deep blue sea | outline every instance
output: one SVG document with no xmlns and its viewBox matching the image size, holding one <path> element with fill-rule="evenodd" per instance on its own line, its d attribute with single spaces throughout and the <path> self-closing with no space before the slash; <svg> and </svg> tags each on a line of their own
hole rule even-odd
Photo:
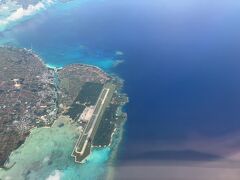
<svg viewBox="0 0 240 180">
<path fill-rule="evenodd" d="M 15 39 L 15 43 L 22 47 L 31 47 L 42 56 L 47 63 L 60 66 L 78 62 L 98 65 L 110 72 L 118 74 L 125 82 L 124 91 L 128 94 L 130 101 L 126 108 L 128 118 L 124 131 L 124 137 L 120 147 L 120 151 L 118 156 L 119 164 L 125 164 L 143 161 L 158 161 L 177 158 L 183 160 L 193 158 L 183 152 L 198 152 L 192 155 L 201 158 L 202 151 L 211 157 L 215 156 L 223 158 L 234 154 L 240 149 L 238 141 L 232 141 L 239 136 L 240 128 L 240 0 L 234 0 L 146 0 L 112 0 L 96 1 L 92 0 L 81 3 L 71 2 L 64 5 L 54 6 L 39 14 L 31 19 L 12 28 L 2 33 L 2 37 Z M 112 67 L 116 60 L 124 60 L 124 62 L 113 68 Z M 124 53 L 120 58 L 115 51 L 120 51 Z M 227 143 L 230 138 L 232 143 Z"/>
</svg>

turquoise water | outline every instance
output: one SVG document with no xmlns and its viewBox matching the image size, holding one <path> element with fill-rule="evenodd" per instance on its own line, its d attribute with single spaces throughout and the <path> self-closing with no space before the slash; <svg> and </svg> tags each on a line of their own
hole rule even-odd
<svg viewBox="0 0 240 180">
<path fill-rule="evenodd" d="M 74 158 L 71 157 L 71 153 L 78 138 L 79 132 L 75 124 L 71 123 L 69 119 L 64 117 L 60 117 L 54 124 L 51 128 L 41 128 L 32 130 L 30 135 L 22 146 L 11 154 L 9 164 L 9 166 L 16 163 L 10 170 L 6 171 L 0 169 L 0 177 L 4 179 L 16 179 L 18 176 L 18 180 L 31 179 L 60 179 L 64 180 L 87 179 L 97 179 L 103 176 L 107 169 L 106 166 L 109 159 L 111 148 L 94 149 L 91 154 L 88 158 L 86 164 L 78 164 L 74 162 Z M 64 123 L 64 127 L 59 127 L 58 125 Z"/>
<path fill-rule="evenodd" d="M 75 0 L 67 3 L 63 3 L 56 1 L 52 4 L 45 8 L 37 11 L 31 15 L 24 17 L 16 21 L 9 23 L 7 27 L 0 24 L 0 34 L 3 38 L 0 38 L 0 45 L 12 45 L 16 46 L 21 47 L 31 48 L 43 58 L 47 63 L 52 65 L 56 67 L 62 67 L 62 66 L 74 63 L 81 63 L 95 65 L 107 71 L 116 66 L 119 61 L 123 61 L 122 57 L 123 53 L 119 53 L 120 51 L 118 49 L 109 51 L 99 48 L 91 48 L 77 39 L 73 39 L 71 30 L 64 26 L 64 24 L 74 24 L 76 19 L 73 18 L 74 13 L 78 11 L 80 7 L 90 3 L 100 3 L 103 1 L 99 0 L 94 1 L 92 0 Z M 55 23 L 62 24 L 62 27 L 57 28 L 53 29 L 49 32 L 43 32 L 46 30 L 41 28 L 51 26 Z M 76 30 L 72 33 L 77 33 Z"/>
<path fill-rule="evenodd" d="M 76 62 L 89 62 L 102 65 L 107 68 L 119 60 L 125 60 L 125 62 L 114 69 L 125 81 L 125 90 L 131 99 L 127 107 L 129 120 L 126 126 L 125 141 L 120 159 L 125 163 L 135 164 L 146 165 L 145 161 L 155 164 L 165 160 L 173 161 L 178 159 L 189 160 L 189 156 L 185 156 L 182 150 L 190 150 L 200 152 L 195 158 L 201 158 L 201 153 L 208 153 L 225 159 L 239 152 L 240 113 L 239 109 L 240 95 L 240 55 L 239 51 L 240 43 L 240 0 L 234 0 L 148 0 L 120 0 L 86 1 L 74 0 L 68 3 L 52 6 L 43 12 L 39 13 L 29 20 L 23 22 L 7 31 L 1 33 L 1 41 L 12 43 L 22 47 L 31 47 L 45 59 L 47 63 L 61 66 L 65 64 Z M 172 171 L 167 169 L 158 172 L 159 178 L 164 177 L 160 174 L 168 174 L 168 179 L 179 179 Z M 208 172 L 194 174 L 189 178 L 181 179 L 195 179 L 203 174 L 207 176 Z M 120 171 L 119 175 L 135 174 L 129 168 L 129 171 Z M 181 177 L 187 176 L 191 170 L 187 170 Z M 123 51 L 125 56 L 119 55 L 118 51 Z M 184 166 L 184 163 L 178 161 L 178 164 Z M 174 155 L 169 158 L 168 152 Z M 204 179 L 215 179 L 210 176 Z"/>
<path fill-rule="evenodd" d="M 47 128 L 34 129 L 23 145 L 11 154 L 10 158 L 9 165 L 16 163 L 10 170 L 6 171 L 0 169 L 0 178 L 7 179 L 16 179 L 17 176 L 19 180 L 28 178 L 31 179 L 61 179 L 65 180 L 86 179 L 98 179 L 105 176 L 108 171 L 108 163 L 113 161 L 117 146 L 121 138 L 116 139 L 111 147 L 102 148 L 98 149 L 94 148 L 88 159 L 86 164 L 80 164 L 74 163 L 74 158 L 71 157 L 72 150 L 79 134 L 76 127 L 64 118 L 57 121 L 53 127 Z M 68 3 L 62 3 L 56 2 L 46 9 L 42 9 L 27 16 L 0 27 L 0 45 L 12 45 L 24 48 L 31 48 L 41 56 L 48 66 L 61 67 L 73 63 L 81 63 L 95 65 L 100 67 L 109 72 L 119 63 L 123 61 L 123 53 L 118 50 L 107 51 L 103 49 L 94 48 L 90 48 L 86 45 L 83 45 L 81 41 L 74 41 L 72 44 L 65 41 L 71 32 L 60 29 L 58 33 L 63 33 L 63 40 L 58 38 L 62 35 L 47 34 L 41 38 L 38 33 L 43 32 L 36 29 L 49 26 L 45 24 L 46 18 L 56 19 L 70 16 L 70 12 L 91 1 L 81 0 L 76 0 Z M 56 125 L 60 122 L 64 122 L 65 126 L 60 128 Z M 109 172 L 112 176 L 113 171 Z M 66 18 L 66 21 L 71 20 Z"/>
</svg>

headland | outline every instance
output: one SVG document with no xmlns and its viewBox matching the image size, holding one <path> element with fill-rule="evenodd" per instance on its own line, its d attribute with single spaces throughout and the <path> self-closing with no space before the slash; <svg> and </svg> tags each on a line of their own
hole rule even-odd
<svg viewBox="0 0 240 180">
<path fill-rule="evenodd" d="M 106 73 L 97 67 L 83 64 L 77 64 L 69 65 L 60 69 L 50 68 L 45 65 L 39 56 L 35 55 L 31 50 L 8 47 L 0 47 L 0 103 L 1 101 L 0 112 L 1 117 L 0 132 L 0 165 L 8 169 L 8 159 L 11 153 L 23 144 L 33 128 L 50 127 L 58 118 L 68 118 L 76 128 L 79 137 L 72 151 L 73 160 L 80 163 L 86 162 L 86 157 L 90 154 L 93 147 L 105 147 L 111 144 L 114 131 L 119 128 L 126 118 L 126 114 L 122 112 L 122 106 L 128 102 L 128 97 L 121 92 L 123 81 L 117 77 Z"/>
</svg>

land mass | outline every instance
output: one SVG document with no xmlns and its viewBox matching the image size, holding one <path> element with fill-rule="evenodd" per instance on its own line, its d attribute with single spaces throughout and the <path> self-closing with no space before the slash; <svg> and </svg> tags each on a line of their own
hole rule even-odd
<svg viewBox="0 0 240 180">
<path fill-rule="evenodd" d="M 122 106 L 128 101 L 127 95 L 121 93 L 121 89 L 123 85 L 123 81 L 117 77 L 107 74 L 97 67 L 88 65 L 78 64 L 70 65 L 60 69 L 56 69 L 48 68 L 38 56 L 31 51 L 26 49 L 19 49 L 11 47 L 1 47 L 0 50 L 0 140 L 0 166 L 4 167 L 12 151 L 13 151 L 23 144 L 31 129 L 40 127 L 51 126 L 59 116 L 67 116 L 79 126 L 79 138 L 73 150 L 72 156 L 75 157 L 75 162 L 82 162 L 90 154 L 92 146 L 107 146 L 111 144 L 113 132 L 122 124 L 126 118 L 126 114 L 121 111 Z"/>
</svg>

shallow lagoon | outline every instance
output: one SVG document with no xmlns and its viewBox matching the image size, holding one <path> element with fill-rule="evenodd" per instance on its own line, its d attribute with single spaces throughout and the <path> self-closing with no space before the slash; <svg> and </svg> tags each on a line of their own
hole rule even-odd
<svg viewBox="0 0 240 180">
<path fill-rule="evenodd" d="M 95 148 L 87 160 L 87 164 L 77 164 L 71 156 L 72 151 L 79 135 L 75 126 L 69 120 L 62 118 L 57 121 L 52 128 L 45 128 L 33 129 L 30 135 L 22 146 L 11 154 L 10 159 L 9 166 L 17 162 L 11 169 L 7 171 L 0 169 L 0 177 L 4 179 L 15 179 L 17 176 L 20 179 L 74 179 L 98 179 L 104 176 L 109 169 L 108 164 L 114 158 L 118 144 L 122 138 L 119 135 L 111 147 L 101 148 Z M 64 42 L 69 37 L 69 32 L 65 31 L 59 31 L 57 36 L 50 34 L 45 34 L 45 38 L 41 38 L 37 32 L 43 32 L 40 30 L 32 31 L 34 27 L 39 28 L 49 26 L 46 24 L 41 24 L 46 21 L 46 17 L 57 20 L 60 16 L 69 16 L 71 11 L 87 2 L 83 0 L 77 0 L 65 4 L 57 2 L 47 9 L 44 9 L 36 13 L 31 16 L 25 17 L 14 22 L 7 27 L 2 27 L 0 34 L 0 45 L 13 45 L 22 48 L 31 48 L 41 56 L 48 66 L 57 67 L 61 67 L 73 63 L 81 63 L 95 65 L 100 67 L 108 72 L 115 66 L 122 61 L 123 53 L 117 50 L 107 51 L 89 48 L 89 47 L 76 40 L 71 43 Z M 64 122 L 64 126 L 60 128 L 57 124 Z M 113 172 L 113 168 L 108 176 L 112 178 Z M 59 39 L 62 33 L 64 39 Z M 51 23 L 49 20 L 47 23 Z"/>
<path fill-rule="evenodd" d="M 51 128 L 37 128 L 33 129 L 30 135 L 22 146 L 11 154 L 10 159 L 8 166 L 15 164 L 12 168 L 6 171 L 2 169 L 0 171 L 0 177 L 4 179 L 16 179 L 17 176 L 19 180 L 26 179 L 61 179 L 72 180 L 81 178 L 82 179 L 96 179 L 104 175 L 106 171 L 107 160 L 109 160 L 110 148 L 105 148 L 97 149 L 93 150 L 91 155 L 88 158 L 86 164 L 78 164 L 74 162 L 74 158 L 70 156 L 78 137 L 79 133 L 77 128 L 78 127 L 67 118 L 65 117 L 60 117 L 53 125 Z M 64 126 L 61 125 L 64 123 Z"/>
<path fill-rule="evenodd" d="M 240 30 L 239 20 L 240 12 L 240 2 L 236 0 L 211 1 L 207 0 L 151 0 L 142 1 L 136 0 L 120 0 L 86 1 L 81 4 L 79 0 L 74 0 L 65 7 L 55 6 L 14 28 L 9 31 L 4 32 L 0 41 L 4 39 L 23 47 L 31 47 L 43 57 L 48 63 L 53 65 L 71 62 L 85 62 L 89 59 L 94 59 L 95 63 L 105 59 L 115 60 L 113 53 L 117 50 L 124 51 L 126 62 L 116 69 L 126 82 L 125 87 L 130 99 L 128 107 L 128 116 L 129 120 L 126 127 L 127 134 L 125 136 L 124 155 L 123 160 L 127 161 L 132 157 L 132 161 L 152 159 L 145 156 L 146 153 L 157 152 L 161 154 L 161 150 L 195 149 L 199 151 L 206 150 L 210 144 L 214 144 L 213 153 L 218 153 L 218 150 L 225 150 L 222 154 L 223 158 L 233 154 L 239 152 L 238 141 L 231 145 L 222 143 L 228 134 L 231 140 L 239 136 L 239 130 L 240 74 L 239 52 L 240 42 L 239 34 Z M 199 147 L 195 147 L 195 143 L 200 143 Z M 230 135 L 236 131 L 237 135 Z M 162 159 L 153 159 L 158 162 Z M 219 138 L 220 140 L 212 139 L 210 138 Z"/>
</svg>

